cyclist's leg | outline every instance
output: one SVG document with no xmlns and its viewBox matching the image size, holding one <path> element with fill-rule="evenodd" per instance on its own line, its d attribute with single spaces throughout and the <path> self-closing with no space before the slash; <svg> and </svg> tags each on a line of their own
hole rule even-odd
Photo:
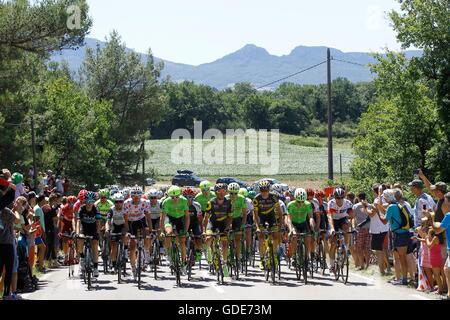
<svg viewBox="0 0 450 320">
<path fill-rule="evenodd" d="M 236 219 L 233 219 L 232 228 L 233 232 L 234 230 L 234 236 L 233 234 L 234 240 L 234 249 L 238 258 L 238 260 L 241 256 L 241 243 L 242 233 L 241 229 L 242 219 L 240 218 Z"/>
<path fill-rule="evenodd" d="M 263 234 L 261 232 L 258 236 L 259 240 L 258 238 L 259 249 L 260 259 L 261 259 L 264 257 L 266 248 L 265 245 L 265 239 Z M 259 215 L 259 221 L 261 226 L 265 226 L 264 225 L 267 220 L 267 219 L 265 215 Z"/>
<path fill-rule="evenodd" d="M 136 250 L 137 246 L 136 239 L 130 239 L 130 262 L 132 266 L 136 267 Z M 136 221 L 132 221 L 129 225 L 129 230 L 131 235 L 136 236 L 137 234 L 137 226 Z"/>
</svg>

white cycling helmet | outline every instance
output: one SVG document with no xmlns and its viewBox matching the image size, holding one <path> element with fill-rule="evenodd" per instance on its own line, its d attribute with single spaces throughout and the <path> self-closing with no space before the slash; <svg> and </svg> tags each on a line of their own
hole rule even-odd
<svg viewBox="0 0 450 320">
<path fill-rule="evenodd" d="M 275 184 L 271 186 L 272 191 L 273 191 L 279 194 L 282 194 L 283 193 L 283 189 L 282 185 L 278 184 Z"/>
<path fill-rule="evenodd" d="M 142 188 L 138 186 L 135 186 L 131 188 L 130 193 L 131 197 L 140 196 L 142 196 L 143 195 Z"/>
<path fill-rule="evenodd" d="M 305 189 L 301 188 L 297 188 L 295 191 L 294 196 L 297 201 L 306 201 L 307 199 L 307 194 Z"/>
<path fill-rule="evenodd" d="M 150 191 L 149 189 L 148 196 L 149 197 L 158 197 L 159 193 L 159 191 L 155 189 L 151 189 Z"/>
<path fill-rule="evenodd" d="M 123 194 L 119 192 L 117 192 L 113 194 L 112 199 L 114 202 L 119 201 L 124 201 L 125 198 Z"/>
</svg>

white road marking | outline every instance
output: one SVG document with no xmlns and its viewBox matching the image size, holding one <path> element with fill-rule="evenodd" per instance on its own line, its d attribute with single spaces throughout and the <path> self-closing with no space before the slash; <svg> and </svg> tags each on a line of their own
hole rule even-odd
<svg viewBox="0 0 450 320">
<path fill-rule="evenodd" d="M 376 282 L 375 281 L 375 279 L 374 278 L 370 278 L 365 276 L 360 275 L 356 273 L 351 272 L 351 274 L 349 271 L 349 275 L 358 277 L 365 280 L 370 283 Z"/>
</svg>

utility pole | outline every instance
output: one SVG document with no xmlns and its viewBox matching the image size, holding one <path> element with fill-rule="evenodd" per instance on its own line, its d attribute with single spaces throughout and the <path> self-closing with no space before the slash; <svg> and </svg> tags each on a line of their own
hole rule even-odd
<svg viewBox="0 0 450 320">
<path fill-rule="evenodd" d="M 31 115 L 31 129 L 32 143 L 32 147 L 33 165 L 33 181 L 35 190 L 37 190 L 37 185 L 38 187 L 37 180 L 36 161 L 35 140 L 34 119 L 33 116 L 34 115 Z"/>
<path fill-rule="evenodd" d="M 145 140 L 143 140 L 142 145 L 142 168 L 143 190 L 145 192 L 146 181 L 145 172 Z"/>
<path fill-rule="evenodd" d="M 331 59 L 330 50 L 328 47 L 327 52 L 327 74 L 328 96 L 328 178 L 329 180 L 333 180 L 333 160 L 332 137 L 332 116 L 331 93 Z"/>
</svg>

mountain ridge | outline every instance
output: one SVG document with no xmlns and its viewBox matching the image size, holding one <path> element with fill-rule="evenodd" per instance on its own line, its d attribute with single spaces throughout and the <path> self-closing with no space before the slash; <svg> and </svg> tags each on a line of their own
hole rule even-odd
<svg viewBox="0 0 450 320">
<path fill-rule="evenodd" d="M 205 84 L 221 90 L 239 82 L 249 82 L 257 87 L 278 79 L 326 60 L 326 46 L 306 46 L 300 45 L 292 49 L 288 55 L 279 56 L 270 54 L 266 49 L 253 44 L 247 44 L 241 48 L 211 62 L 201 64 L 196 66 L 182 63 L 173 62 L 154 56 L 155 62 L 164 61 L 164 68 L 162 72 L 162 77 L 170 76 L 171 80 L 177 82 L 186 80 L 201 84 Z M 353 65 L 337 61 L 332 62 L 332 78 L 344 77 L 353 82 L 361 82 L 370 81 L 374 78 L 368 67 L 362 67 L 357 64 L 365 64 L 376 61 L 369 53 L 361 52 L 344 52 L 335 48 L 330 48 L 332 57 L 357 63 Z M 71 71 L 76 72 L 81 66 L 85 56 L 85 51 L 87 47 L 95 48 L 98 42 L 101 49 L 107 44 L 103 41 L 91 38 L 85 38 L 85 45 L 76 50 L 69 49 L 54 53 L 49 60 L 58 62 L 67 61 Z M 290 79 L 288 81 L 300 84 L 320 84 L 326 82 L 326 65 L 324 64 Z M 407 58 L 421 56 L 422 51 L 418 50 L 404 51 Z M 137 52 L 145 62 L 147 54 Z M 274 89 L 281 83 L 277 83 L 266 89 Z M 135 50 L 127 48 L 128 53 Z"/>
</svg>

